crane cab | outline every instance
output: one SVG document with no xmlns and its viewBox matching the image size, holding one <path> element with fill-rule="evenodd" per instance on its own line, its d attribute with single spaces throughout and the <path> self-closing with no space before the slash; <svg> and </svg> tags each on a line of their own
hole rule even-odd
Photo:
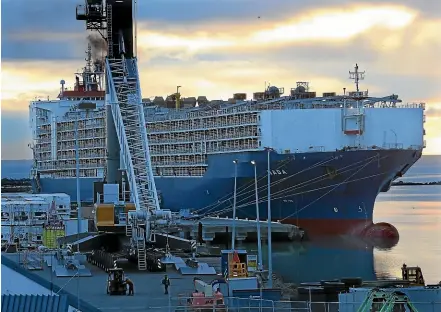
<svg viewBox="0 0 441 312">
<path fill-rule="evenodd" d="M 402 271 L 402 279 L 405 281 L 409 281 L 411 286 L 425 286 L 425 281 L 422 272 L 421 268 L 417 266 L 415 267 L 409 267 L 405 264 L 404 263 L 401 269 Z"/>
<path fill-rule="evenodd" d="M 86 0 L 84 5 L 77 5 L 76 10 L 76 19 L 78 20 L 82 20 L 99 22 L 104 19 L 103 8 L 103 0 Z"/>
</svg>

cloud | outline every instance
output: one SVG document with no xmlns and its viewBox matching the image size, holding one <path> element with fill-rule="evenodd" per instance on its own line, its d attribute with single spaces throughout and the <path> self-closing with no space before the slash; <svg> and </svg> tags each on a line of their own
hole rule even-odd
<svg viewBox="0 0 441 312">
<path fill-rule="evenodd" d="M 17 112 L 6 112 L 2 111 L 1 116 L 1 155 L 2 159 L 31 159 L 32 154 L 30 150 L 27 146 L 31 140 L 31 136 L 29 128 L 28 115 Z"/>
<path fill-rule="evenodd" d="M 2 106 L 2 111 L 23 111 L 28 109 L 28 102 L 36 97 L 40 98 L 55 98 L 58 94 L 61 79 L 65 79 L 67 83 L 71 85 L 74 79 L 73 71 L 78 70 L 83 66 L 83 62 L 65 61 L 61 64 L 53 61 L 43 61 L 31 62 L 2 62 L 2 90 L 1 94 Z"/>
<path fill-rule="evenodd" d="M 397 29 L 407 25 L 415 18 L 415 13 L 405 8 L 393 7 L 379 7 L 365 8 L 361 7 L 352 9 L 330 9 L 314 10 L 310 12 L 305 12 L 305 16 L 303 16 L 293 23 L 289 23 L 274 28 L 270 30 L 259 31 L 252 36 L 253 41 L 257 43 L 267 40 L 271 43 L 278 42 L 317 41 L 321 42 L 325 41 L 346 40 L 364 32 L 374 27 L 380 26 L 389 29 Z"/>
<path fill-rule="evenodd" d="M 425 115 L 428 117 L 436 117 L 441 118 L 441 103 L 428 103 L 430 104 L 429 105 L 425 106 L 429 108 L 425 111 Z M 441 131 L 441 125 L 440 128 L 440 133 Z"/>
<path fill-rule="evenodd" d="M 320 44 L 347 41 L 355 36 L 362 34 L 373 28 L 395 30 L 410 24 L 417 14 L 406 8 L 394 6 L 370 7 L 353 6 L 342 9 L 332 9 L 332 8 L 303 12 L 288 20 L 278 21 L 271 25 L 254 24 L 254 29 L 246 28 L 237 29 L 237 26 L 233 28 L 222 23 L 216 25 L 217 32 L 207 31 L 203 24 L 198 26 L 205 31 L 191 32 L 186 28 L 169 33 L 151 31 L 142 27 L 138 37 L 139 46 L 148 47 L 149 51 L 157 51 L 161 54 L 163 50 L 172 51 L 186 51 L 191 54 L 199 51 L 210 50 L 222 51 L 230 53 L 236 50 L 251 53 L 256 49 L 269 48 L 273 49 L 281 44 L 290 44 L 310 42 L 316 42 Z"/>
<path fill-rule="evenodd" d="M 374 0 L 355 4 L 349 0 L 294 1 L 290 0 L 267 1 L 245 0 L 139 0 L 138 46 L 139 64 L 143 97 L 165 96 L 174 92 L 177 85 L 182 85 L 183 96 L 205 95 L 210 99 L 228 98 L 237 92 L 245 92 L 249 95 L 263 89 L 265 81 L 289 91 L 296 81 L 310 81 L 311 88 L 319 94 L 323 92 L 341 92 L 342 88 L 353 89 L 353 82 L 348 79 L 348 71 L 357 63 L 367 74 L 360 87 L 375 95 L 399 94 L 404 102 L 421 101 L 428 99 L 441 99 L 439 88 L 441 61 L 441 38 L 438 33 L 441 28 L 441 1 L 386 1 Z M 83 23 L 74 19 L 76 0 L 44 0 L 37 6 L 29 5 L 29 0 L 2 1 L 2 112 L 27 116 L 28 102 L 37 96 L 54 98 L 58 93 L 60 80 L 65 79 L 68 87 L 73 85 L 73 72 L 83 67 L 87 33 Z M 432 147 L 440 136 L 438 100 L 428 100 L 426 126 L 428 142 Z M 15 123 L 28 131 L 27 118 L 14 117 Z M 10 134 L 15 140 L 10 140 L 10 144 L 22 144 L 23 153 L 28 153 L 25 142 Z"/>
<path fill-rule="evenodd" d="M 434 138 L 427 138 L 426 141 L 426 147 L 423 151 L 423 154 L 426 155 L 441 155 L 441 152 L 439 148 L 441 145 L 441 137 L 438 137 Z"/>
</svg>

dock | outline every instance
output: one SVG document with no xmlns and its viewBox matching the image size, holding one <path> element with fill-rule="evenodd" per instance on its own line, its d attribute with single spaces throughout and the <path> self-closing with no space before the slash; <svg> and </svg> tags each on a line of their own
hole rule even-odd
<svg viewBox="0 0 441 312">
<path fill-rule="evenodd" d="M 125 273 L 134 283 L 134 296 L 110 296 L 106 294 L 107 272 L 89 263 L 85 263 L 86 268 L 93 274 L 86 277 L 59 277 L 47 266 L 41 271 L 29 271 L 19 264 L 18 254 L 2 254 L 2 264 L 3 264 L 56 293 L 68 295 L 69 304 L 83 312 L 130 312 L 153 311 L 191 311 L 185 305 L 186 300 L 195 289 L 194 280 L 195 275 L 184 275 L 173 269 L 168 269 L 166 273 L 141 271 L 128 263 L 121 263 L 120 267 L 124 269 Z M 243 306 L 247 306 L 246 311 L 257 312 L 260 300 L 247 298 L 225 298 L 228 300 L 241 301 Z M 261 301 L 275 307 L 267 311 L 291 311 L 291 302 L 282 302 L 276 303 L 269 300 Z M 215 266 L 217 273 L 213 275 L 198 276 L 198 279 L 208 283 L 222 277 L 219 266 Z M 165 274 L 168 275 L 171 283 L 168 295 L 165 295 L 161 282 Z M 213 265 L 219 262 L 219 258 L 203 259 Z"/>
<path fill-rule="evenodd" d="M 215 240 L 226 241 L 231 241 L 233 226 L 233 219 L 226 217 L 208 217 L 210 218 L 192 219 L 179 218 L 174 220 L 172 227 L 159 229 L 155 232 L 155 247 L 160 248 L 165 248 L 167 244 L 172 250 L 179 249 L 189 251 L 194 251 L 203 246 L 210 248 Z M 74 246 L 80 243 L 82 251 L 87 251 L 95 249 L 100 249 L 100 242 L 104 236 L 109 234 L 105 232 L 90 232 L 86 233 L 74 234 L 58 238 L 58 245 L 70 244 Z M 273 221 L 271 223 L 272 241 L 287 241 L 302 240 L 306 233 L 297 226 Z M 245 241 L 257 241 L 257 221 L 246 219 L 236 219 L 235 225 L 236 231 L 235 237 L 238 245 Z M 262 241 L 266 241 L 268 236 L 268 220 L 261 220 L 260 223 Z M 125 232 L 120 232 L 121 236 L 125 236 Z"/>
<path fill-rule="evenodd" d="M 180 231 L 184 233 L 184 237 L 198 237 L 200 226 L 202 229 L 201 238 L 206 243 L 211 243 L 217 235 L 231 235 L 233 227 L 233 219 L 226 217 L 210 217 L 197 220 L 199 221 L 192 220 L 180 219 L 178 224 Z M 272 221 L 271 226 L 272 234 L 281 239 L 285 239 L 289 240 L 300 239 L 304 234 L 303 230 L 296 226 Z M 241 219 L 236 219 L 235 223 L 236 233 L 236 239 L 239 243 L 249 239 L 256 239 L 257 220 Z M 262 240 L 266 240 L 268 235 L 268 220 L 260 220 L 261 236 Z"/>
</svg>

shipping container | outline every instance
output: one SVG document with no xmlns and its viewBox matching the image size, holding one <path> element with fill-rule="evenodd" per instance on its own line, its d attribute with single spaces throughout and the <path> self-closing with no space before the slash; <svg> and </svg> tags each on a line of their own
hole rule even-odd
<svg viewBox="0 0 441 312">
<path fill-rule="evenodd" d="M 336 96 L 336 92 L 325 92 L 324 94 L 323 92 L 323 97 L 334 97 Z"/>
</svg>

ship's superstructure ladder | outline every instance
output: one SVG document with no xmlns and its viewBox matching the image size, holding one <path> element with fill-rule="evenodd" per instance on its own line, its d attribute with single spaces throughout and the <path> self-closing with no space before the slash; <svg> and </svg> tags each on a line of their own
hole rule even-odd
<svg viewBox="0 0 441 312">
<path fill-rule="evenodd" d="M 406 312 L 407 311 L 412 312 L 418 312 L 418 311 L 409 299 L 408 296 L 403 293 L 399 292 L 387 292 L 382 290 L 376 289 L 372 289 L 360 307 L 356 312 L 371 312 L 375 307 L 375 311 L 384 312 L 391 312 L 396 311 L 396 308 L 401 306 L 401 308 L 407 308 Z"/>
</svg>

